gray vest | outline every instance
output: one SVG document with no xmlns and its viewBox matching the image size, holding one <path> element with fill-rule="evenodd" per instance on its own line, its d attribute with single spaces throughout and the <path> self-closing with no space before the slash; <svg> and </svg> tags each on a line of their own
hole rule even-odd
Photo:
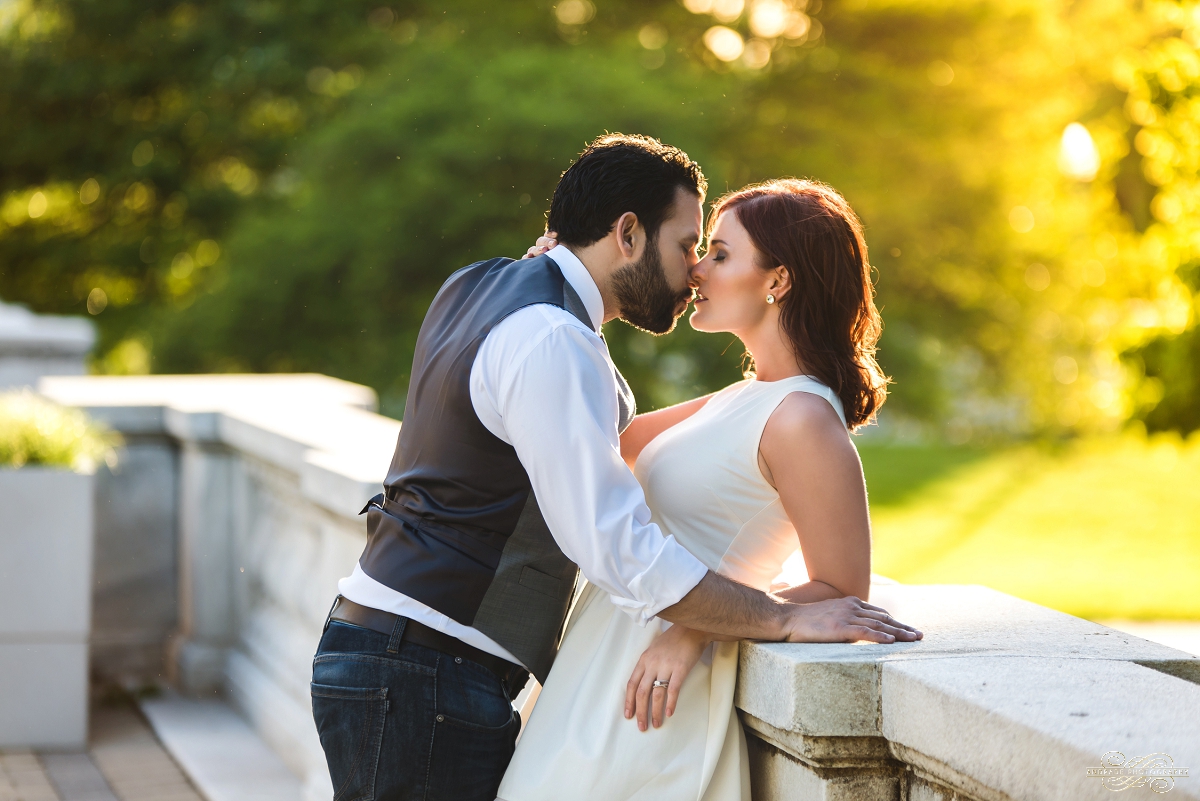
<svg viewBox="0 0 1200 801">
<path fill-rule="evenodd" d="M 543 683 L 553 663 L 578 575 L 577 567 L 563 554 L 546 526 L 526 473 L 513 448 L 489 432 L 476 415 L 470 397 L 469 376 L 478 348 L 492 328 L 515 311 L 542 302 L 563 308 L 592 329 L 586 308 L 552 259 L 544 256 L 530 260 L 496 259 L 472 265 L 452 274 L 433 301 L 418 335 L 403 427 L 383 492 L 368 504 L 368 542 L 359 563 L 370 577 L 492 638 L 513 654 Z M 621 432 L 634 417 L 634 399 L 623 377 L 616 371 Z M 571 469 L 571 454 L 563 453 L 563 469 Z"/>
</svg>

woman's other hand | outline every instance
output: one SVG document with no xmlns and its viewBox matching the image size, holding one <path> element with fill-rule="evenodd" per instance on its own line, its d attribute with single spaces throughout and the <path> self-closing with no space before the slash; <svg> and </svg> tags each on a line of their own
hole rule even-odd
<svg viewBox="0 0 1200 801">
<path fill-rule="evenodd" d="M 528 249 L 523 259 L 533 258 L 543 254 L 557 245 L 556 232 L 552 232 L 548 231 L 536 240 L 536 244 Z"/>
<path fill-rule="evenodd" d="M 661 727 L 666 717 L 673 716 L 682 684 L 703 653 L 710 641 L 708 634 L 678 625 L 673 625 L 655 640 L 640 658 L 627 685 L 624 715 L 626 719 L 636 717 L 639 731 L 647 731 L 648 717 L 656 728 Z M 666 682 L 666 686 L 653 686 L 656 681 Z"/>
</svg>

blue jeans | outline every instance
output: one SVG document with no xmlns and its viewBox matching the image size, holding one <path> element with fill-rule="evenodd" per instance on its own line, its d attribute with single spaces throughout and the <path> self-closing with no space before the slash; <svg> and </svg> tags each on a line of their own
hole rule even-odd
<svg viewBox="0 0 1200 801">
<path fill-rule="evenodd" d="M 494 801 L 501 778 L 513 754 L 521 723 L 503 684 L 491 671 L 475 662 L 402 641 L 403 618 L 391 636 L 336 620 L 329 621 L 314 659 L 311 689 L 313 713 L 335 790 L 334 801 Z"/>
</svg>

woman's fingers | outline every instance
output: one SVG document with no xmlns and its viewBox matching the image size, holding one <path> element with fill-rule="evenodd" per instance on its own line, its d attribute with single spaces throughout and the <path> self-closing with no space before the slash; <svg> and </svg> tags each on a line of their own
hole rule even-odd
<svg viewBox="0 0 1200 801">
<path fill-rule="evenodd" d="M 666 716 L 671 717 L 675 711 L 680 690 L 683 679 L 678 672 L 674 672 L 671 677 L 666 694 Z"/>
<path fill-rule="evenodd" d="M 636 708 L 636 696 L 638 688 L 645 671 L 643 660 L 640 658 L 627 685 L 624 714 L 625 719 L 631 719 L 634 715 Z"/>
<path fill-rule="evenodd" d="M 640 681 L 636 695 L 636 715 L 638 727 L 640 731 L 646 731 L 648 726 L 650 699 L 653 679 L 651 673 L 646 672 Z"/>
<path fill-rule="evenodd" d="M 655 728 L 661 727 L 664 721 L 664 709 L 669 688 L 669 682 L 667 687 L 659 686 L 654 686 L 652 690 L 652 721 Z"/>
</svg>

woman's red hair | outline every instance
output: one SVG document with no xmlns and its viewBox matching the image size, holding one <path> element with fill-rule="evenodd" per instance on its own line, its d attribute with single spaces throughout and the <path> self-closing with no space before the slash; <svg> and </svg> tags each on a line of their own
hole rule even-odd
<svg viewBox="0 0 1200 801">
<path fill-rule="evenodd" d="M 875 356 L 882 325 L 874 300 L 874 290 L 861 223 L 844 198 L 830 186 L 813 180 L 779 179 L 757 184 L 722 196 L 716 201 L 709 222 L 709 232 L 720 214 L 734 212 L 761 255 L 760 267 L 767 271 L 782 265 L 790 275 L 792 287 L 779 301 L 780 323 L 804 370 L 830 387 L 840 398 L 851 431 L 871 421 L 886 398 L 889 379 L 882 373 Z"/>
</svg>

